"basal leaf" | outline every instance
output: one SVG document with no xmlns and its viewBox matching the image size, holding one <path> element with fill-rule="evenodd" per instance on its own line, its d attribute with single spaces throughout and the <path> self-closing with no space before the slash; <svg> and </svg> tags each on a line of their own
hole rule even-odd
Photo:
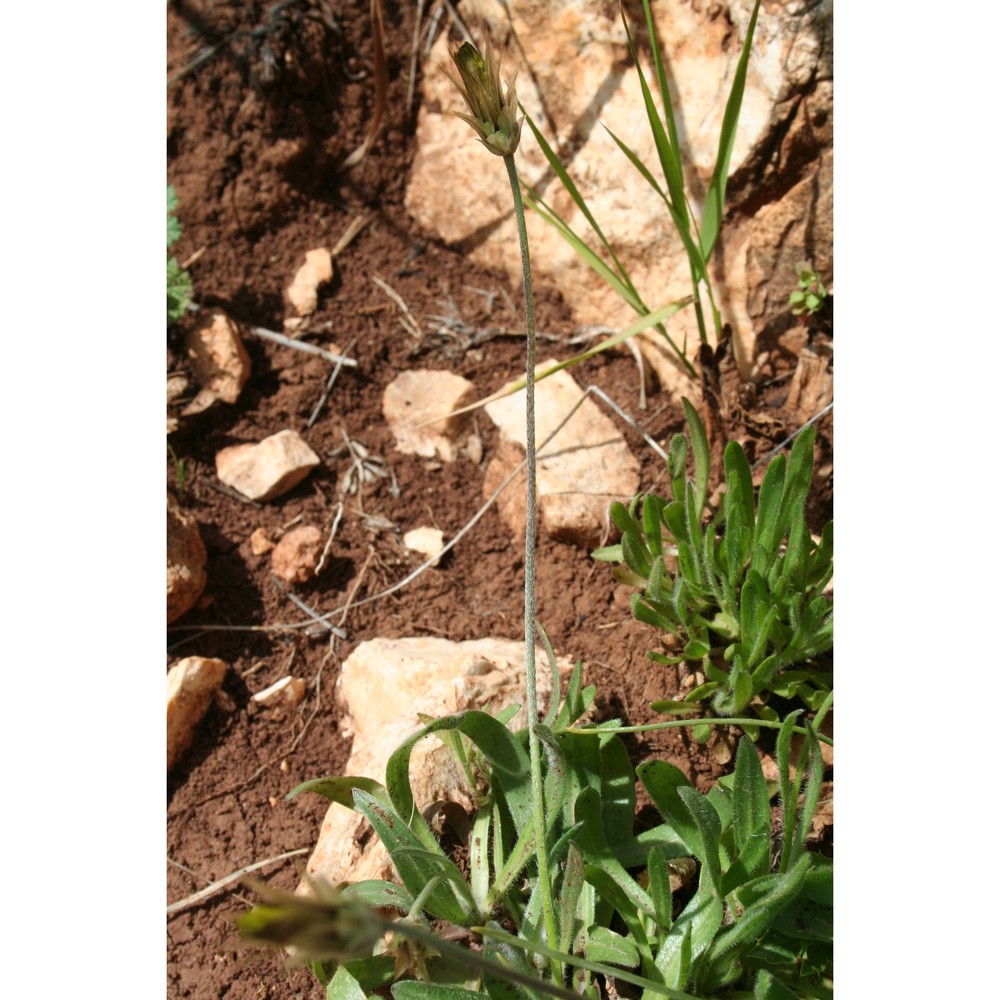
<svg viewBox="0 0 1000 1000">
<path fill-rule="evenodd" d="M 466 885 L 464 906 L 456 897 L 453 887 L 465 885 L 461 874 L 435 841 L 436 855 L 432 861 L 427 855 L 432 853 L 397 814 L 360 789 L 355 789 L 354 796 L 358 809 L 366 816 L 391 857 L 403 883 L 413 896 L 417 896 L 432 878 L 444 874 L 450 879 L 438 885 L 426 900 L 426 910 L 437 918 L 465 926 L 475 904 Z"/>
</svg>

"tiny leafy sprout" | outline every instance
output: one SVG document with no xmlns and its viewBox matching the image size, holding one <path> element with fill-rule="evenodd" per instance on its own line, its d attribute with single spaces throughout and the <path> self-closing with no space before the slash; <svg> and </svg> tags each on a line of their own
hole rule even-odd
<svg viewBox="0 0 1000 1000">
<path fill-rule="evenodd" d="M 827 292 L 818 275 L 812 268 L 811 262 L 800 262 L 795 265 L 798 277 L 798 287 L 789 294 L 789 303 L 793 315 L 804 318 L 815 314 L 820 310 L 827 296 Z"/>
<path fill-rule="evenodd" d="M 465 41 L 452 56 L 461 79 L 456 79 L 446 68 L 444 72 L 459 90 L 471 114 L 455 111 L 455 115 L 468 123 L 477 133 L 483 145 L 498 156 L 508 156 L 514 153 L 519 143 L 522 119 L 517 118 L 518 105 L 515 89 L 517 67 L 504 89 L 500 77 L 499 65 L 491 44 L 487 41 L 485 59 L 471 43 Z"/>
<path fill-rule="evenodd" d="M 192 299 L 193 287 L 190 275 L 181 266 L 175 257 L 168 254 L 167 261 L 167 326 L 172 325 L 182 318 Z M 167 186 L 167 249 L 182 235 L 182 227 L 174 214 L 178 203 L 176 193 L 172 185 Z"/>
</svg>

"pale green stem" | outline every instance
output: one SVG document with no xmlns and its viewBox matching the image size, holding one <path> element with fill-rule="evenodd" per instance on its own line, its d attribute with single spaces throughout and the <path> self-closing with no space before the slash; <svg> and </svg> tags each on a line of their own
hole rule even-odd
<svg viewBox="0 0 1000 1000">
<path fill-rule="evenodd" d="M 526 458 L 527 492 L 525 541 L 525 592 L 524 607 L 526 702 L 533 813 L 542 909 L 547 940 L 554 946 L 559 940 L 556 926 L 547 852 L 543 786 L 539 740 L 534 730 L 538 722 L 535 652 L 535 543 L 537 512 L 536 479 L 535 400 L 536 335 L 530 262 L 523 203 L 513 154 L 503 157 L 512 190 L 522 262 L 527 337 L 525 380 L 526 412 Z M 562 969 L 559 963 L 553 962 L 553 979 L 561 983 Z"/>
</svg>

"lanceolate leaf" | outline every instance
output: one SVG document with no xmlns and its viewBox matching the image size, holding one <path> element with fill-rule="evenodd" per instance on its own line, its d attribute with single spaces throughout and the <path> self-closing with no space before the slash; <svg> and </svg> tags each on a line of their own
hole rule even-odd
<svg viewBox="0 0 1000 1000">
<path fill-rule="evenodd" d="M 706 430 L 696 410 L 688 400 L 682 397 L 682 403 L 690 434 L 695 466 L 695 482 L 696 516 L 700 517 L 704 509 L 707 496 L 710 465 L 710 453 Z"/>
<path fill-rule="evenodd" d="M 745 86 L 747 71 L 760 3 L 756 1 L 753 9 L 723 119 L 716 163 L 706 196 L 701 229 L 701 248 L 705 261 L 710 257 L 720 230 L 724 213 L 725 193 L 731 159 Z"/>
<path fill-rule="evenodd" d="M 450 881 L 439 884 L 427 899 L 426 908 L 433 916 L 462 925 L 467 923 L 474 906 L 470 891 L 466 888 L 467 899 L 464 906 L 456 897 L 453 886 L 465 884 L 460 872 L 435 842 L 437 853 L 432 859 L 429 852 L 411 829 L 390 809 L 384 806 L 372 796 L 359 789 L 354 794 L 358 809 L 367 817 L 391 857 L 403 883 L 413 896 L 417 895 L 433 877 L 445 874 Z"/>
<path fill-rule="evenodd" d="M 433 733 L 456 730 L 468 736 L 496 771 L 498 779 L 508 778 L 508 791 L 519 784 L 525 785 L 528 780 L 528 754 L 506 727 L 485 712 L 472 710 L 439 719 L 425 727 L 401 745 L 391 756 L 386 766 L 386 788 L 397 814 L 412 827 L 415 834 L 428 848 L 437 849 L 437 841 L 415 807 L 409 779 L 409 762 L 412 749 L 420 739 Z M 526 802 L 526 816 L 520 817 L 522 824 L 530 814 L 530 802 Z M 520 818 L 515 815 L 515 823 Z"/>
</svg>

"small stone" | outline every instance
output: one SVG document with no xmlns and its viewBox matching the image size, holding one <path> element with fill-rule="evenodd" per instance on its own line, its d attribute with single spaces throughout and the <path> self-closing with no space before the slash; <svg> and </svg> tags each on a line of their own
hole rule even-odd
<svg viewBox="0 0 1000 1000">
<path fill-rule="evenodd" d="M 396 447 L 400 452 L 430 458 L 438 456 L 448 463 L 454 460 L 459 448 L 458 441 L 468 425 L 469 415 L 454 413 L 477 399 L 474 383 L 448 371 L 434 370 L 410 370 L 401 373 L 386 388 L 383 395 L 383 414 L 396 439 Z M 423 426 L 416 426 L 430 420 L 434 421 Z"/>
<path fill-rule="evenodd" d="M 252 701 L 262 706 L 271 708 L 282 706 L 291 708 L 295 707 L 301 702 L 305 692 L 305 680 L 288 675 L 276 682 L 264 690 L 259 692 L 252 696 Z"/>
<path fill-rule="evenodd" d="M 318 248 L 305 253 L 305 262 L 297 271 L 287 291 L 288 300 L 299 317 L 308 316 L 316 310 L 318 302 L 317 288 L 333 279 L 333 260 L 329 248 Z"/>
<path fill-rule="evenodd" d="M 201 385 L 212 392 L 217 398 L 229 403 L 235 403 L 251 372 L 250 358 L 243 344 L 237 324 L 221 311 L 213 311 L 200 318 L 187 335 L 186 348 L 195 375 Z"/>
<path fill-rule="evenodd" d="M 250 544 L 252 553 L 256 556 L 262 556 L 274 549 L 275 545 L 266 529 L 258 528 L 250 535 Z"/>
<path fill-rule="evenodd" d="M 609 505 L 614 499 L 628 503 L 639 489 L 639 464 L 616 427 L 592 400 L 585 399 L 550 443 L 540 446 L 583 398 L 583 392 L 566 371 L 559 371 L 536 384 L 536 440 L 539 445 L 537 473 L 539 522 L 550 537 L 591 549 L 601 544 Z M 484 496 L 490 496 L 525 458 L 526 434 L 523 390 L 486 404 L 486 413 L 500 429 L 503 441 L 487 467 L 483 489 Z M 526 519 L 523 471 L 501 495 L 497 505 L 502 518 L 516 537 L 523 537 Z M 551 360 L 537 366 L 536 372 L 545 370 L 557 362 Z"/>
<path fill-rule="evenodd" d="M 403 538 L 404 545 L 411 550 L 427 557 L 434 557 L 439 555 L 444 547 L 444 536 L 441 530 L 428 527 L 420 527 L 407 532 Z M 431 566 L 438 566 L 439 559 L 435 558 Z"/>
<path fill-rule="evenodd" d="M 302 526 L 293 529 L 284 535 L 274 547 L 271 556 L 271 570 L 275 575 L 289 583 L 307 583 L 315 574 L 315 568 L 323 551 L 323 535 L 315 526 Z"/>
<path fill-rule="evenodd" d="M 320 459 L 298 433 L 292 430 L 283 430 L 255 444 L 241 444 L 225 448 L 216 455 L 216 470 L 220 480 L 250 499 L 262 501 L 272 500 L 294 488 L 320 463 Z"/>
<path fill-rule="evenodd" d="M 167 623 L 172 623 L 196 605 L 203 592 L 207 582 L 206 564 L 207 556 L 194 517 L 182 509 L 174 497 L 168 491 L 167 498 Z"/>
<path fill-rule="evenodd" d="M 192 744 L 196 727 L 207 711 L 224 679 L 228 666 L 223 660 L 194 656 L 183 659 L 171 668 L 167 677 L 167 767 L 168 773 Z"/>
</svg>

